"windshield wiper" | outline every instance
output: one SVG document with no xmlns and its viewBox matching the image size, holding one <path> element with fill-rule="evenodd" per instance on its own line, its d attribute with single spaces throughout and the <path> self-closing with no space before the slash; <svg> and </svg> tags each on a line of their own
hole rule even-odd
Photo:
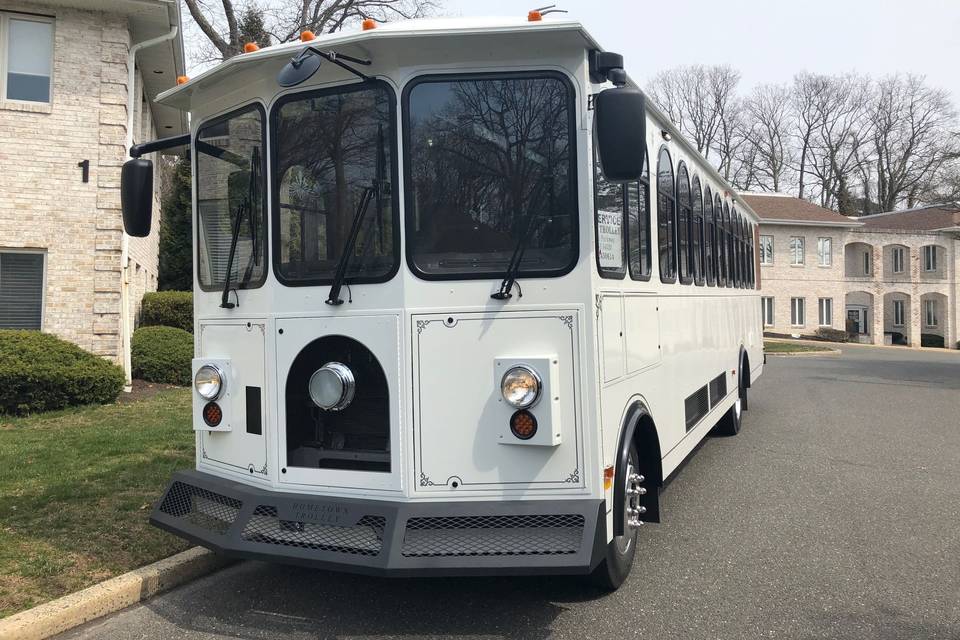
<svg viewBox="0 0 960 640">
<path fill-rule="evenodd" d="M 251 252 L 250 261 L 239 284 L 241 287 L 248 282 L 252 274 L 254 266 L 259 264 L 256 228 L 254 217 L 253 208 L 258 201 L 260 182 L 260 156 L 258 147 L 254 147 L 251 152 L 248 192 L 247 196 L 237 207 L 235 215 L 220 307 L 230 309 L 240 305 L 238 296 L 237 303 L 229 303 L 229 294 L 231 290 L 231 273 L 233 268 L 242 220 L 246 213 L 250 226 L 251 246 Z"/>
<path fill-rule="evenodd" d="M 247 208 L 248 204 L 246 199 L 238 205 L 236 210 L 227 265 L 226 265 L 224 285 L 220 307 L 222 308 L 231 309 L 239 305 L 233 303 L 228 300 L 231 289 L 231 273 L 233 266 L 242 218 Z"/>
<path fill-rule="evenodd" d="M 358 236 L 362 222 L 371 201 L 379 190 L 379 185 L 375 184 L 372 186 L 364 187 L 357 210 L 354 216 L 351 227 L 340 258 L 338 262 L 334 277 L 326 303 L 330 305 L 340 305 L 344 302 L 339 296 L 346 277 L 346 270 Z"/>
<path fill-rule="evenodd" d="M 521 232 L 510 260 L 504 274 L 499 290 L 491 295 L 492 300 L 507 300 L 512 298 L 512 290 L 516 281 L 527 245 L 536 227 L 534 211 L 534 205 L 539 189 L 535 188 L 530 195 L 530 206 L 524 221 L 525 225 Z M 518 284 L 519 297 L 522 297 L 522 290 Z"/>
</svg>

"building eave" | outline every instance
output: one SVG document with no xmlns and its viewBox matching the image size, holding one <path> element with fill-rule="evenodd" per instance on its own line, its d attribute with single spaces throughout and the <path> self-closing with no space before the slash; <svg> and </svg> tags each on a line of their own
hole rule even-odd
<svg viewBox="0 0 960 640">
<path fill-rule="evenodd" d="M 864 226 L 864 223 L 851 221 L 847 222 L 833 221 L 815 221 L 803 220 L 775 219 L 761 218 L 759 221 L 760 226 L 766 225 L 787 226 L 808 226 L 823 227 L 846 228 L 858 228 Z"/>
</svg>

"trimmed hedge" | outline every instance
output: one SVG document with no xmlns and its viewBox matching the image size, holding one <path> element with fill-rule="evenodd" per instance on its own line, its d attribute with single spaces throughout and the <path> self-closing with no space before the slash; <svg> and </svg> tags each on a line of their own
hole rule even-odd
<svg viewBox="0 0 960 640">
<path fill-rule="evenodd" d="M 160 326 L 175 327 L 191 333 L 193 332 L 193 303 L 192 292 L 186 291 L 163 291 L 146 293 L 142 299 L 140 326 Z"/>
<path fill-rule="evenodd" d="M 816 336 L 824 340 L 835 342 L 848 342 L 849 338 L 847 331 L 826 327 L 820 327 L 815 332 Z"/>
<path fill-rule="evenodd" d="M 191 363 L 194 352 L 194 342 L 193 335 L 179 328 L 162 326 L 141 327 L 134 332 L 131 343 L 131 353 L 133 377 L 153 382 L 164 383 L 186 386 L 191 383 Z"/>
<path fill-rule="evenodd" d="M 53 410 L 75 405 L 111 403 L 116 400 L 124 385 L 124 374 L 122 369 L 108 361 L 54 336 L 36 331 L 0 330 L 0 413 L 22 414 Z"/>
</svg>

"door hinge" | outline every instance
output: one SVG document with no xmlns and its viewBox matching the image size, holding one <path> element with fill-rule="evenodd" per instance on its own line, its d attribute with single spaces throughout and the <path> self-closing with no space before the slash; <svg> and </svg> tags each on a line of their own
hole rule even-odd
<svg viewBox="0 0 960 640">
<path fill-rule="evenodd" d="M 590 111 L 594 110 L 594 102 L 595 94 L 589 94 L 588 97 L 587 106 L 587 110 Z"/>
</svg>

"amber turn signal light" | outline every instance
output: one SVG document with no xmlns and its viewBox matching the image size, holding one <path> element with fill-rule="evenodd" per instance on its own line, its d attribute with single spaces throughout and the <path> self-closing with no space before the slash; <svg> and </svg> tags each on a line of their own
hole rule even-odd
<svg viewBox="0 0 960 640">
<path fill-rule="evenodd" d="M 202 411 L 202 416 L 205 423 L 210 427 L 216 427 L 220 425 L 223 416 L 222 411 L 218 404 L 215 402 L 209 402 L 204 407 Z"/>
<path fill-rule="evenodd" d="M 519 410 L 514 413 L 510 420 L 510 429 L 514 436 L 522 440 L 528 440 L 536 434 L 537 430 L 537 422 L 535 416 L 530 412 L 526 410 Z"/>
</svg>

